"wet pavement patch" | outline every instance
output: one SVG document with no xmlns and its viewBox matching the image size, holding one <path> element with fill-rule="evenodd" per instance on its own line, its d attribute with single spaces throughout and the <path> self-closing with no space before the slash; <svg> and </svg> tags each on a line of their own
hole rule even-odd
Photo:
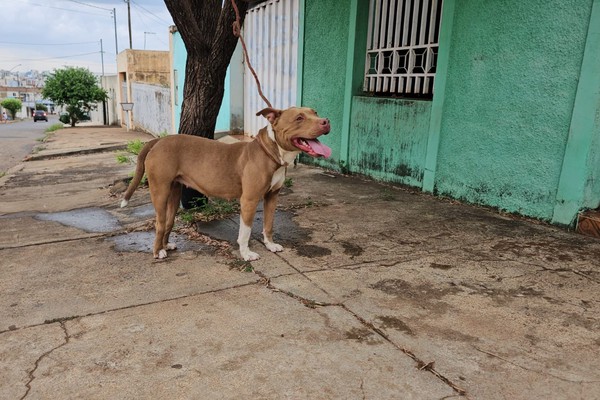
<svg viewBox="0 0 600 400">
<path fill-rule="evenodd" d="M 116 231 L 122 228 L 116 217 L 105 210 L 98 208 L 85 208 L 70 211 L 42 214 L 38 214 L 34 217 L 40 220 L 56 222 L 83 230 L 87 232 L 111 232 Z"/>
<path fill-rule="evenodd" d="M 326 256 L 330 255 L 332 253 L 330 249 L 314 245 L 306 245 L 302 244 L 302 245 L 295 246 L 295 250 L 298 255 L 309 258 L 314 258 Z"/>
<path fill-rule="evenodd" d="M 285 247 L 296 247 L 301 244 L 308 242 L 312 234 L 311 230 L 299 227 L 293 220 L 295 215 L 292 211 L 282 210 L 277 210 L 275 215 L 274 232 L 274 241 L 281 244 Z M 224 240 L 236 245 L 239 228 L 239 214 L 222 220 L 216 220 L 208 222 L 197 222 L 196 227 L 197 231 L 218 240 Z M 263 214 L 260 209 L 256 214 L 252 230 L 252 235 L 254 238 L 262 241 L 262 234 Z"/>
<path fill-rule="evenodd" d="M 353 243 L 347 242 L 343 242 L 341 243 L 344 249 L 344 254 L 348 255 L 352 257 L 359 256 L 364 252 L 363 248 Z"/>
<path fill-rule="evenodd" d="M 153 205 L 151 204 L 148 204 L 140 206 L 131 209 L 130 215 L 134 217 L 144 218 L 145 217 L 152 217 L 155 215 L 155 211 Z"/>
<path fill-rule="evenodd" d="M 406 323 L 399 319 L 395 317 L 391 316 L 379 316 L 378 318 L 381 322 L 381 328 L 387 329 L 391 328 L 405 333 L 414 337 L 414 333 L 410 327 Z"/>
<path fill-rule="evenodd" d="M 133 232 L 116 236 L 106 239 L 114 244 L 114 250 L 121 252 L 137 252 L 152 253 L 152 250 L 155 236 L 155 232 Z M 172 233 L 169 239 L 177 245 L 177 251 L 201 251 L 214 252 L 214 249 L 210 246 L 187 240 L 183 237 Z"/>
</svg>

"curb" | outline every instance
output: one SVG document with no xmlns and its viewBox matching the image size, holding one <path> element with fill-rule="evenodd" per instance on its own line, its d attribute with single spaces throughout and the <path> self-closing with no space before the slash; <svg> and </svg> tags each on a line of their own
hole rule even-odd
<svg viewBox="0 0 600 400">
<path fill-rule="evenodd" d="M 47 152 L 43 154 L 32 154 L 24 158 L 23 161 L 27 162 L 32 161 L 46 160 L 56 158 L 77 155 L 90 154 L 113 151 L 122 150 L 126 150 L 128 144 L 121 144 L 119 145 L 103 146 L 99 147 L 78 149 L 68 150 L 60 150 Z"/>
</svg>

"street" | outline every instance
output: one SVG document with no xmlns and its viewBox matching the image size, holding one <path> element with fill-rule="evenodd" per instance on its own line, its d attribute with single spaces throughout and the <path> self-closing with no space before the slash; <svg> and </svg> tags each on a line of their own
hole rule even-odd
<svg viewBox="0 0 600 400">
<path fill-rule="evenodd" d="M 0 123 L 0 174 L 4 173 L 9 169 L 19 163 L 25 156 L 29 154 L 33 148 L 38 143 L 37 139 L 43 137 L 45 130 L 54 123 L 58 122 L 58 115 L 49 115 L 48 122 L 39 121 L 34 123 L 32 118 L 28 118 L 22 121 L 10 123 Z"/>
</svg>

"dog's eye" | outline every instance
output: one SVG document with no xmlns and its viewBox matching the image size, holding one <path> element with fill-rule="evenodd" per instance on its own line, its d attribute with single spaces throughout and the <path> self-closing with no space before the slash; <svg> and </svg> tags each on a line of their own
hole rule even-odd
<svg viewBox="0 0 600 400">
<path fill-rule="evenodd" d="M 304 120 L 304 116 L 302 115 L 298 115 L 295 120 L 297 121 L 301 121 Z"/>
</svg>

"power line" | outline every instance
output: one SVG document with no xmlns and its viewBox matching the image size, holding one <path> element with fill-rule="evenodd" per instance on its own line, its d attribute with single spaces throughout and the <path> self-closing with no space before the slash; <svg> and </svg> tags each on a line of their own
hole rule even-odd
<svg viewBox="0 0 600 400">
<path fill-rule="evenodd" d="M 159 17 L 155 14 L 142 6 L 136 3 L 135 1 L 131 0 L 130 0 L 132 4 L 144 11 L 151 16 L 157 21 L 162 23 L 166 25 L 170 25 L 171 23 Z"/>
<path fill-rule="evenodd" d="M 65 8 L 58 7 L 46 5 L 47 4 L 42 4 L 31 2 L 28 4 L 32 5 L 49 8 L 78 13 L 90 15 L 100 16 L 104 16 L 104 14 L 96 13 L 89 12 L 76 10 Z"/>
<path fill-rule="evenodd" d="M 99 53 L 99 51 L 95 51 L 95 52 L 84 53 L 71 55 L 63 56 L 55 56 L 46 58 L 28 59 L 19 59 L 19 61 L 43 61 L 57 59 L 61 59 L 73 57 L 84 56 L 88 55 L 97 54 Z"/>
<path fill-rule="evenodd" d="M 76 43 L 24 43 L 14 42 L 0 41 L 0 44 L 4 44 L 23 45 L 44 46 L 58 46 L 77 45 L 90 44 L 97 43 L 97 41 L 80 42 Z"/>
<path fill-rule="evenodd" d="M 112 9 L 109 9 L 101 7 L 86 3 L 76 0 L 65 0 L 68 1 L 86 6 L 90 7 L 107 11 L 112 11 Z"/>
</svg>

